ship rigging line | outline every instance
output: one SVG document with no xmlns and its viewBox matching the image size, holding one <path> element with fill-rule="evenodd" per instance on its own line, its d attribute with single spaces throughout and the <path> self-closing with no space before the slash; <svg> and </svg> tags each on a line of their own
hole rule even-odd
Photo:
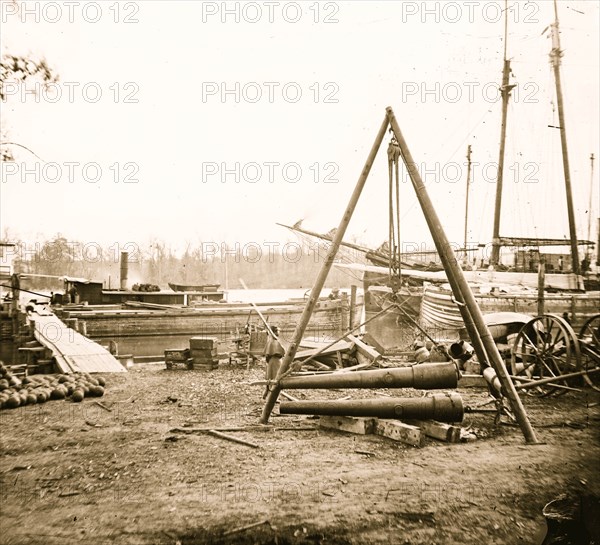
<svg viewBox="0 0 600 545">
<path fill-rule="evenodd" d="M 5 142 L 0 142 L 0 145 L 4 145 L 4 146 L 8 145 L 12 145 L 20 147 L 28 151 L 45 164 L 47 164 L 47 162 L 41 158 L 34 152 L 31 149 L 24 145 L 20 144 L 16 142 L 11 142 L 3 141 Z"/>
<path fill-rule="evenodd" d="M 9 286 L 9 285 L 0 284 L 0 287 L 4 287 L 10 289 L 15 289 L 15 290 L 24 292 L 29 293 L 50 299 L 51 297 L 48 295 L 43 294 L 35 292 L 18 287 Z"/>
</svg>

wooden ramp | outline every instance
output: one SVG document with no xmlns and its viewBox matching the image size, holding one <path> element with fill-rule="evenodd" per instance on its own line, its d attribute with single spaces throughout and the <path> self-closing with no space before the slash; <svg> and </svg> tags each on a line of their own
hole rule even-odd
<svg viewBox="0 0 600 545">
<path fill-rule="evenodd" d="M 49 311 L 40 309 L 30 315 L 31 322 L 35 322 L 34 335 L 38 342 L 51 350 L 59 368 L 63 373 L 80 372 L 94 373 L 125 372 L 127 371 L 114 356 L 103 347 L 72 329 L 67 327 L 56 315 Z"/>
</svg>

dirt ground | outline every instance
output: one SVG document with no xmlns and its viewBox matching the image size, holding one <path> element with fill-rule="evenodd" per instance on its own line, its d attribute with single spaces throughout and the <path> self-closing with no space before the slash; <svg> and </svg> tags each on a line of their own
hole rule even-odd
<svg viewBox="0 0 600 545">
<path fill-rule="evenodd" d="M 524 403 L 542 445 L 526 445 L 518 427 L 494 424 L 493 413 L 466 414 L 463 424 L 477 435 L 476 441 L 451 445 L 431 439 L 420 450 L 377 436 L 361 436 L 319 429 L 314 418 L 273 414 L 269 430 L 230 433 L 260 446 L 256 449 L 204 434 L 180 434 L 170 431 L 191 422 L 196 428 L 257 425 L 262 405 L 262 387 L 247 384 L 264 377 L 261 365 L 253 368 L 222 366 L 212 372 L 164 370 L 161 365 L 138 366 L 125 375 L 106 375 L 107 391 L 101 402 L 113 410 L 109 412 L 87 399 L 81 404 L 59 401 L 0 412 L 1 450 L 0 463 L 1 487 L 0 544 L 174 544 L 209 543 L 308 544 L 540 544 L 545 530 L 542 507 L 563 492 L 600 497 L 599 393 L 588 391 L 543 399 L 524 395 Z M 384 390 L 292 392 L 300 398 L 367 397 L 389 393 Z M 489 399 L 485 390 L 461 389 L 465 405 L 475 406 Z M 413 391 L 394 391 L 394 395 L 422 395 Z"/>
</svg>

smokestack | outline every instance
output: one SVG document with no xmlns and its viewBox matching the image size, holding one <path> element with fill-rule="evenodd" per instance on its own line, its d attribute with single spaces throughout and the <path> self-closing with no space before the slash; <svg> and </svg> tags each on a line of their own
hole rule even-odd
<svg viewBox="0 0 600 545">
<path fill-rule="evenodd" d="M 127 290 L 128 272 L 128 252 L 121 252 L 120 269 L 120 290 Z"/>
</svg>

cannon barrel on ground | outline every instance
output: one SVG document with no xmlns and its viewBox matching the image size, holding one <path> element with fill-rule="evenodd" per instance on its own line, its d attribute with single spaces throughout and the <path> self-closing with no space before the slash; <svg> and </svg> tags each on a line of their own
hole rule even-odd
<svg viewBox="0 0 600 545">
<path fill-rule="evenodd" d="M 352 416 L 402 419 L 431 419 L 442 422 L 462 422 L 464 411 L 462 399 L 458 394 L 436 394 L 431 396 L 420 398 L 398 398 L 351 400 L 306 401 L 280 402 L 280 414 L 302 414 L 332 416 Z"/>
<path fill-rule="evenodd" d="M 406 388 L 429 389 L 447 389 L 456 388 L 459 375 L 458 369 L 454 363 L 442 363 L 440 364 L 423 364 L 405 367 L 366 371 L 340 372 L 324 375 L 286 377 L 279 382 L 282 389 L 320 389 L 343 388 Z"/>
</svg>

